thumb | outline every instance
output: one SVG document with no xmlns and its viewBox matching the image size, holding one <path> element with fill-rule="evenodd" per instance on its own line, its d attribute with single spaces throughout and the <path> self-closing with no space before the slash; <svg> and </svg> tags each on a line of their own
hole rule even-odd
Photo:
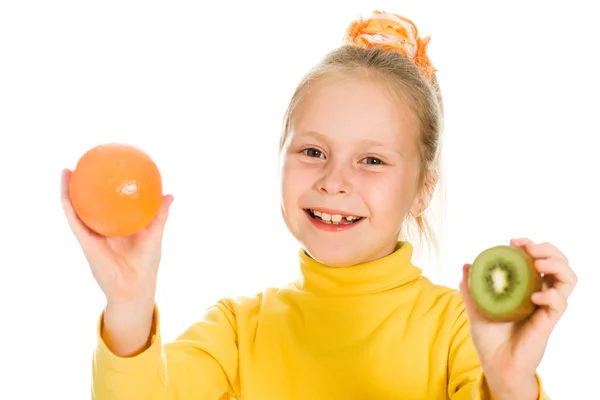
<svg viewBox="0 0 600 400">
<path fill-rule="evenodd" d="M 459 285 L 460 291 L 461 296 L 471 325 L 482 322 L 486 320 L 485 316 L 481 313 L 474 301 L 471 295 L 469 285 L 469 274 L 471 266 L 470 264 L 464 264 L 462 271 L 462 279 Z"/>
<path fill-rule="evenodd" d="M 99 236 L 85 225 L 79 218 L 76 213 L 71 202 L 70 195 L 70 181 L 72 173 L 69 169 L 63 169 L 61 175 L 61 202 L 64 214 L 67 220 L 69 227 L 82 247 L 85 248 L 90 247 Z"/>
<path fill-rule="evenodd" d="M 174 196 L 170 195 L 163 196 L 161 205 L 158 212 L 154 219 L 151 223 L 148 230 L 151 235 L 156 237 L 161 238 L 168 218 L 170 208 L 174 200 Z"/>
</svg>

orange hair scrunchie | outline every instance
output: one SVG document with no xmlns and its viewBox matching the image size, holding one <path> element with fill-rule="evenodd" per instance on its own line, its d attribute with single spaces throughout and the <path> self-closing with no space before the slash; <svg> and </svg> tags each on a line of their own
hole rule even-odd
<svg viewBox="0 0 600 400">
<path fill-rule="evenodd" d="M 426 53 L 430 37 L 420 38 L 417 28 L 413 22 L 406 18 L 399 15 L 378 11 L 374 11 L 372 16 L 367 19 L 360 19 L 351 23 L 347 29 L 345 37 L 345 41 L 350 44 L 360 47 L 367 48 L 378 47 L 384 50 L 395 51 L 403 55 L 408 58 L 420 68 L 429 81 L 437 70 L 433 66 Z"/>
</svg>

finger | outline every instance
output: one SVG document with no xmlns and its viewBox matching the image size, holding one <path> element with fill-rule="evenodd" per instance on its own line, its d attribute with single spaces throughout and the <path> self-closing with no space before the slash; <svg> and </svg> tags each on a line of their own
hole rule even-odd
<svg viewBox="0 0 600 400">
<path fill-rule="evenodd" d="M 523 246 L 534 244 L 532 243 L 534 242 L 527 238 L 519 238 L 515 239 L 513 239 L 509 242 L 512 246 L 521 247 L 525 247 Z"/>
<path fill-rule="evenodd" d="M 559 259 L 563 261 L 567 264 L 569 263 L 567 257 L 555 246 L 547 242 L 543 242 L 538 244 L 532 243 L 525 245 L 525 250 L 533 257 L 537 259 L 554 258 Z"/>
<path fill-rule="evenodd" d="M 71 177 L 71 171 L 67 169 L 63 169 L 61 177 L 61 201 L 63 210 L 69 226 L 73 233 L 80 242 L 88 237 L 96 236 L 97 235 L 83 224 L 76 214 L 72 206 L 69 193 L 69 185 Z"/>
<path fill-rule="evenodd" d="M 147 229 L 147 233 L 160 239 L 162 237 L 166 223 L 168 219 L 169 211 L 174 199 L 173 195 L 164 195 L 162 201 L 161 206 L 155 217 L 152 222 L 148 225 Z"/>
<path fill-rule="evenodd" d="M 576 285 L 578 279 L 574 271 L 562 260 L 554 258 L 549 258 L 545 259 L 537 259 L 534 264 L 537 271 L 543 274 L 550 286 L 556 288 L 566 299 L 570 296 Z"/>
<path fill-rule="evenodd" d="M 538 307 L 526 321 L 523 326 L 522 337 L 524 341 L 523 348 L 537 347 L 542 343 L 546 343 L 554 328 L 567 308 L 567 299 L 561 295 L 559 291 L 554 288 L 534 293 L 531 297 L 531 301 Z"/>
<path fill-rule="evenodd" d="M 565 312 L 568 304 L 567 300 L 556 288 L 551 288 L 544 291 L 534 293 L 531 297 L 532 302 L 537 305 L 545 309 L 537 311 L 545 311 L 554 326 Z"/>
<path fill-rule="evenodd" d="M 555 287 L 566 297 L 570 296 L 577 282 L 577 277 L 574 272 L 569 266 L 567 257 L 555 246 L 547 242 L 536 244 L 526 238 L 514 239 L 511 242 L 524 248 L 535 260 L 536 269 L 541 273 L 545 275 L 544 283 L 549 287 Z"/>
<path fill-rule="evenodd" d="M 463 272 L 461 281 L 459 285 L 460 293 L 468 315 L 470 324 L 472 325 L 478 322 L 485 320 L 485 316 L 481 313 L 479 309 L 474 302 L 470 293 L 469 286 L 469 273 L 471 265 L 469 264 L 464 264 L 462 272 Z"/>
</svg>

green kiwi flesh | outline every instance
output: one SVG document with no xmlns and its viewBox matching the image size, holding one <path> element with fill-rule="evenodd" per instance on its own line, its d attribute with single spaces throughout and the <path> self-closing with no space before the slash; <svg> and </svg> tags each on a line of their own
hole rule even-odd
<svg viewBox="0 0 600 400">
<path fill-rule="evenodd" d="M 536 309 L 536 305 L 531 301 L 531 294 L 542 289 L 542 277 L 534 267 L 534 260 L 525 250 L 512 246 L 500 245 L 485 250 L 476 257 L 470 269 L 468 282 L 472 299 L 483 314 L 489 319 L 495 321 L 513 322 L 525 319 Z"/>
</svg>

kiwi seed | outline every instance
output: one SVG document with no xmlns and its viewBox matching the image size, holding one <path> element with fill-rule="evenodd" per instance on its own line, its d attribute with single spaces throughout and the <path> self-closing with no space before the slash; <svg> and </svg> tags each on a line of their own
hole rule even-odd
<svg viewBox="0 0 600 400">
<path fill-rule="evenodd" d="M 534 267 L 534 260 L 526 251 L 521 248 L 511 246 L 501 245 L 486 249 L 477 256 L 471 267 L 469 275 L 469 289 L 474 302 L 486 317 L 494 321 L 518 321 L 526 318 L 536 309 L 536 305 L 531 302 L 531 294 L 542 289 L 542 277 Z"/>
</svg>

